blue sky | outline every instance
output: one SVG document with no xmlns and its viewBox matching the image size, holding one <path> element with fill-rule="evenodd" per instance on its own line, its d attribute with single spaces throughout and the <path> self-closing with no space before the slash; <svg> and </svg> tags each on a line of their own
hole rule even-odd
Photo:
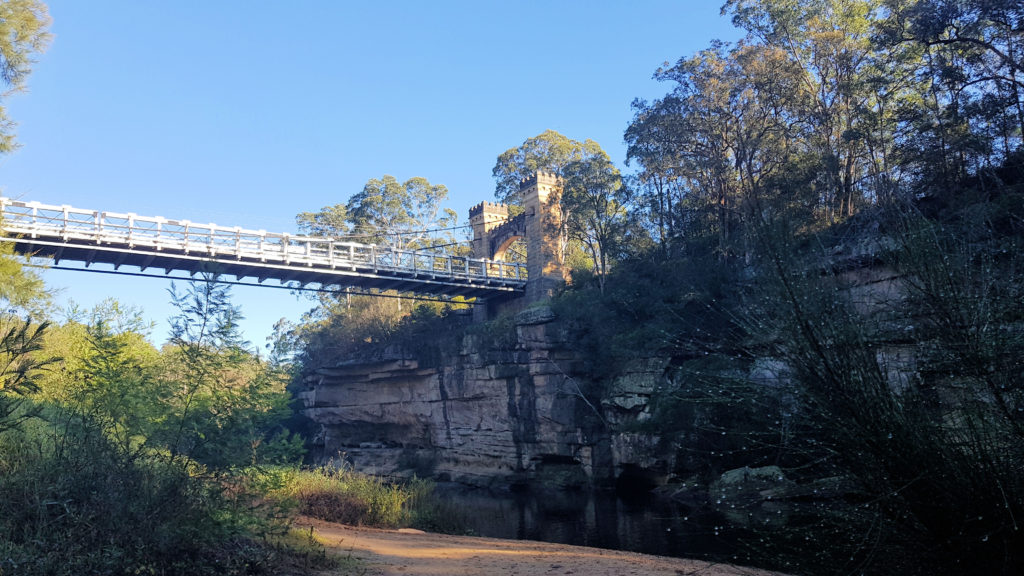
<svg viewBox="0 0 1024 576">
<path fill-rule="evenodd" d="M 402 180 L 418 175 L 449 188 L 449 204 L 465 221 L 469 205 L 494 198 L 491 170 L 498 154 L 549 128 L 575 139 L 595 139 L 625 171 L 622 135 L 631 117 L 631 100 L 662 96 L 669 88 L 650 79 L 656 67 L 706 47 L 713 38 L 732 40 L 740 35 L 719 12 L 720 1 L 679 1 L 365 2 L 174 1 L 163 2 L 51 0 L 54 41 L 29 78 L 27 91 L 7 97 L 8 113 L 16 122 L 21 149 L 0 159 L 0 190 L 5 197 L 283 232 L 295 230 L 294 214 L 345 201 L 369 179 L 390 174 Z M 86 308 L 108 296 L 140 307 L 158 324 L 151 338 L 158 343 L 166 339 L 167 281 L 54 270 L 43 273 L 49 285 Z M 282 290 L 234 288 L 235 302 L 243 307 L 245 336 L 261 347 L 277 318 L 296 320 L 311 304 Z"/>
</svg>

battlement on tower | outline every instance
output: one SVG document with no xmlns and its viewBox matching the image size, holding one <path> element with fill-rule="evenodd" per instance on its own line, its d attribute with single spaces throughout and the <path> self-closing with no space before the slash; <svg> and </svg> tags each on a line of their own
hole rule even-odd
<svg viewBox="0 0 1024 576">
<path fill-rule="evenodd" d="M 524 190 L 536 184 L 546 184 L 556 186 L 560 184 L 561 178 L 559 175 L 554 172 L 544 170 L 540 170 L 533 174 L 520 180 L 520 190 Z"/>
<path fill-rule="evenodd" d="M 472 207 L 469 210 L 470 219 L 482 214 L 506 216 L 508 215 L 508 206 L 501 203 L 493 203 L 484 201 Z"/>
</svg>

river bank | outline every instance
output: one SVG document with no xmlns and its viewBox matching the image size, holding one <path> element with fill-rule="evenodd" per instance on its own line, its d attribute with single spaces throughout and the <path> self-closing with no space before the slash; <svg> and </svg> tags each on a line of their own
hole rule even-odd
<svg viewBox="0 0 1024 576">
<path fill-rule="evenodd" d="M 670 576 L 689 575 L 712 576 L 785 576 L 779 573 L 749 568 L 691 560 L 542 542 L 434 534 L 407 530 L 384 530 L 353 527 L 302 517 L 295 525 L 301 529 L 313 529 L 316 537 L 333 553 L 360 559 L 367 570 L 366 574 L 374 576 L 483 576 L 491 575 L 526 576 L 558 575 L 617 576 Z"/>
</svg>

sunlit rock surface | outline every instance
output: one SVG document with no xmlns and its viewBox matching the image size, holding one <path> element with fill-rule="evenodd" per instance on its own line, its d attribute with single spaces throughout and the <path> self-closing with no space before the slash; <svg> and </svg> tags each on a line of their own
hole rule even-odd
<svg viewBox="0 0 1024 576">
<path fill-rule="evenodd" d="M 459 351 L 436 366 L 422 366 L 418 360 L 396 353 L 387 358 L 323 369 L 309 379 L 300 395 L 306 412 L 322 429 L 317 440 L 320 460 L 345 460 L 362 471 L 401 476 L 424 476 L 481 486 L 506 487 L 527 484 L 572 489 L 591 484 L 611 484 L 624 472 L 655 479 L 667 464 L 657 455 L 657 439 L 635 433 L 608 433 L 631 422 L 646 419 L 650 394 L 663 376 L 664 360 L 637 360 L 636 365 L 614 381 L 610 393 L 598 407 L 585 399 L 572 369 L 577 359 L 566 343 L 564 331 L 549 308 L 526 309 L 515 318 L 515 342 L 498 347 L 484 344 L 482 338 L 466 336 Z"/>
</svg>

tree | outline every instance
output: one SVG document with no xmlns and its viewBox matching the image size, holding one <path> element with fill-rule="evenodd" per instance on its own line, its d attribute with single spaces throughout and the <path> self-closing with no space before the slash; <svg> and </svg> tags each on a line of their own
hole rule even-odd
<svg viewBox="0 0 1024 576">
<path fill-rule="evenodd" d="M 37 274 L 25 269 L 21 258 L 13 253 L 13 244 L 6 242 L 0 242 L 0 317 L 12 316 L 20 312 L 39 318 L 44 316 L 50 300 L 50 294 L 45 288 L 42 280 Z"/>
<path fill-rule="evenodd" d="M 443 185 L 433 185 L 424 177 L 414 177 L 400 184 L 393 176 L 386 175 L 381 178 L 368 180 L 362 190 L 351 197 L 347 203 L 324 207 L 318 212 L 302 212 L 296 218 L 300 230 L 309 235 L 331 237 L 365 243 L 382 244 L 398 249 L 418 249 L 434 247 L 451 249 L 456 243 L 452 231 L 458 222 L 458 216 L 452 209 L 442 207 L 449 190 Z"/>
<path fill-rule="evenodd" d="M 930 45 L 953 45 L 980 50 L 984 57 L 971 61 L 972 67 L 982 70 L 988 77 L 1012 83 L 1024 90 L 1024 54 L 1021 50 L 1024 33 L 1021 23 L 1024 19 L 1024 6 L 1014 0 L 920 0 L 900 1 L 890 0 L 885 3 L 900 26 L 901 40 L 919 42 Z"/>
<path fill-rule="evenodd" d="M 150 326 L 143 318 L 141 310 L 132 306 L 125 306 L 113 299 L 108 298 L 86 313 L 76 310 L 72 318 L 60 325 L 51 326 L 46 332 L 43 345 L 36 357 L 52 364 L 38 379 L 38 389 L 32 396 L 37 402 L 51 407 L 51 420 L 64 426 L 82 425 L 98 431 L 124 455 L 135 455 L 147 448 L 149 439 L 169 415 L 168 400 L 172 391 L 166 380 L 159 378 L 160 353 L 145 339 Z"/>
<path fill-rule="evenodd" d="M 45 336 L 49 326 L 49 322 L 36 323 L 31 318 L 33 314 L 37 317 L 45 317 L 45 306 L 48 302 L 49 295 L 38 276 L 24 270 L 21 264 L 11 253 L 11 244 L 0 242 L 0 431 L 13 426 L 30 414 L 18 410 L 24 404 L 25 396 L 37 390 L 37 381 L 43 368 L 51 362 L 39 358 L 37 354 L 42 348 Z M 18 316 L 23 311 L 27 317 Z"/>
<path fill-rule="evenodd" d="M 682 171 L 684 150 L 681 142 L 684 132 L 678 124 L 681 120 L 678 99 L 670 95 L 665 98 L 651 103 L 638 99 L 633 102 L 634 118 L 624 134 L 627 145 L 627 166 L 634 160 L 639 162 L 640 170 L 635 176 L 634 187 L 638 194 L 638 208 L 651 227 L 664 255 L 668 255 L 671 242 L 676 239 L 683 225 L 681 205 L 687 191 L 686 178 Z"/>
<path fill-rule="evenodd" d="M 41 316 L 48 296 L 39 277 L 24 270 L 21 263 L 14 257 L 11 243 L 0 243 L 0 431 L 9 423 L 23 401 L 19 396 L 35 389 L 34 376 L 45 363 L 31 358 L 31 354 L 40 350 L 48 323 L 35 325 L 29 320 L 16 317 L 19 310 Z M 35 0 L 2 0 L 0 4 L 0 81 L 8 89 L 0 97 L 0 153 L 9 152 L 15 148 L 13 124 L 7 117 L 2 102 L 2 97 L 23 87 L 25 79 L 30 72 L 34 56 L 45 49 L 50 39 L 47 29 L 51 22 L 45 5 Z"/>
<path fill-rule="evenodd" d="M 435 242 L 431 236 L 432 230 L 453 227 L 457 222 L 458 216 L 452 209 L 442 208 L 442 203 L 447 199 L 448 191 L 444 185 L 432 185 L 426 178 L 414 177 L 400 184 L 393 176 L 386 175 L 381 179 L 372 179 L 367 182 L 362 191 L 353 196 L 347 204 L 348 217 L 356 234 L 368 238 L 374 242 L 386 243 L 395 248 L 408 249 L 423 248 L 432 245 L 452 242 Z M 450 233 L 444 237 L 450 238 Z"/>
<path fill-rule="evenodd" d="M 345 204 L 336 204 L 322 208 L 319 212 L 302 212 L 296 216 L 296 221 L 300 231 L 304 234 L 311 236 L 342 238 L 349 234 L 351 226 L 349 220 L 349 213 Z"/>
<path fill-rule="evenodd" d="M 880 0 L 816 0 L 809 2 L 794 2 L 786 0 L 730 0 L 722 10 L 733 13 L 733 23 L 748 30 L 752 38 L 784 52 L 801 71 L 799 88 L 806 98 L 802 118 L 812 128 L 807 132 L 808 144 L 822 159 L 822 204 L 825 220 L 833 221 L 851 216 L 863 201 L 865 192 L 859 186 L 864 169 L 864 142 L 858 135 L 862 112 L 871 94 L 865 90 L 865 73 L 870 70 L 876 45 L 872 41 L 873 25 L 881 4 Z"/>
<path fill-rule="evenodd" d="M 458 214 L 442 205 L 449 195 L 446 186 L 432 184 L 424 177 L 415 177 L 400 183 L 394 176 L 386 175 L 379 179 L 371 179 L 345 203 L 322 208 L 319 212 L 298 214 L 297 219 L 301 231 L 314 235 L 322 235 L 355 242 L 376 244 L 399 250 L 427 250 L 455 255 L 465 255 L 469 249 L 457 241 L 454 231 L 458 228 Z M 364 341 L 378 342 L 395 328 L 408 311 L 403 309 L 402 299 L 353 297 L 347 292 L 318 293 L 318 306 L 304 317 L 301 326 L 281 327 L 273 344 L 274 360 L 279 361 L 286 357 L 309 359 L 310 355 L 323 356 L 315 362 L 322 362 L 326 358 L 339 359 L 359 348 Z"/>
<path fill-rule="evenodd" d="M 19 409 L 25 404 L 25 396 L 37 390 L 37 381 L 50 361 L 39 357 L 49 326 L 47 321 L 37 322 L 31 318 L 45 318 L 50 295 L 40 278 L 23 267 L 22 263 L 13 253 L 13 244 L 0 241 L 0 431 L 13 426 L 31 414 Z"/>
<path fill-rule="evenodd" d="M 41 348 L 47 324 L 34 325 L 28 318 L 23 320 L 15 316 L 19 310 L 41 316 L 48 296 L 39 277 L 24 270 L 21 263 L 14 257 L 11 243 L 0 243 L 0 340 L 0 431 L 6 425 L 22 403 L 19 395 L 34 389 L 34 376 L 44 363 L 32 359 L 31 354 Z M 15 148 L 13 124 L 7 117 L 2 102 L 2 97 L 23 87 L 25 79 L 30 72 L 34 56 L 45 49 L 50 39 L 47 29 L 50 23 L 46 6 L 36 0 L 2 0 L 0 4 L 0 82 L 8 89 L 0 97 L 0 153 L 9 152 Z"/>
<path fill-rule="evenodd" d="M 35 325 L 27 321 L 3 319 L 0 323 L 0 432 L 14 427 L 33 414 L 22 409 L 28 395 L 37 389 L 37 380 L 41 372 L 50 362 L 38 358 L 36 354 L 43 346 L 44 336 L 49 325 L 46 323 Z"/>
<path fill-rule="evenodd" d="M 720 42 L 692 57 L 680 59 L 674 66 L 656 71 L 655 78 L 676 84 L 669 95 L 652 103 L 634 102 L 636 116 L 626 133 L 630 160 L 638 160 L 643 168 L 639 176 L 649 209 L 654 209 L 659 231 L 674 238 L 684 233 L 693 247 L 713 241 L 711 248 L 721 259 L 750 252 L 743 230 L 752 202 L 760 200 L 766 193 L 765 181 L 783 169 L 799 140 L 798 122 L 793 121 L 799 104 L 795 71 L 780 50 L 755 44 L 730 47 Z"/>
<path fill-rule="evenodd" d="M 525 141 L 518 147 L 509 149 L 499 155 L 492 172 L 496 182 L 495 197 L 501 202 L 517 205 L 523 203 L 519 195 L 520 182 L 540 170 L 548 171 L 563 177 L 565 168 L 572 163 L 603 152 L 597 143 L 589 139 L 582 142 L 572 140 L 553 130 L 546 131 Z"/>
<path fill-rule="evenodd" d="M 51 22 L 46 5 L 37 0 L 2 0 L 0 4 L 0 81 L 7 87 L 7 91 L 3 96 L 22 88 L 34 62 L 33 57 L 45 50 L 51 38 L 47 30 Z M 11 152 L 16 146 L 12 130 L 13 124 L 6 115 L 4 108 L 0 103 L 0 153 Z"/>
<path fill-rule="evenodd" d="M 885 4 L 889 14 L 881 30 L 884 42 L 914 56 L 910 64 L 918 82 L 916 112 L 910 119 L 911 129 L 904 145 L 903 161 L 913 168 L 918 186 L 937 196 L 945 195 L 977 169 L 992 169 L 1021 145 L 1024 131 L 1024 50 L 1024 30 L 1021 26 L 1024 11 L 1019 2 L 1008 0 L 888 0 Z"/>
<path fill-rule="evenodd" d="M 301 456 L 301 440 L 290 435 L 282 426 L 290 413 L 286 374 L 268 365 L 246 349 L 248 343 L 241 338 L 237 323 L 241 318 L 239 309 L 230 302 L 229 287 L 212 279 L 194 282 L 183 292 L 171 290 L 172 300 L 179 313 L 173 318 L 170 344 L 164 355 L 164 378 L 177 390 L 169 400 L 173 417 L 167 420 L 174 424 L 164 429 L 161 440 L 174 456 L 181 455 L 217 469 L 266 463 L 292 462 Z"/>
<path fill-rule="evenodd" d="M 626 232 L 628 224 L 626 206 L 629 201 L 620 173 L 605 153 L 601 151 L 584 160 L 575 161 L 566 166 L 564 188 L 561 199 L 568 235 L 582 244 L 593 262 L 593 270 L 602 289 L 613 257 Z"/>
</svg>

